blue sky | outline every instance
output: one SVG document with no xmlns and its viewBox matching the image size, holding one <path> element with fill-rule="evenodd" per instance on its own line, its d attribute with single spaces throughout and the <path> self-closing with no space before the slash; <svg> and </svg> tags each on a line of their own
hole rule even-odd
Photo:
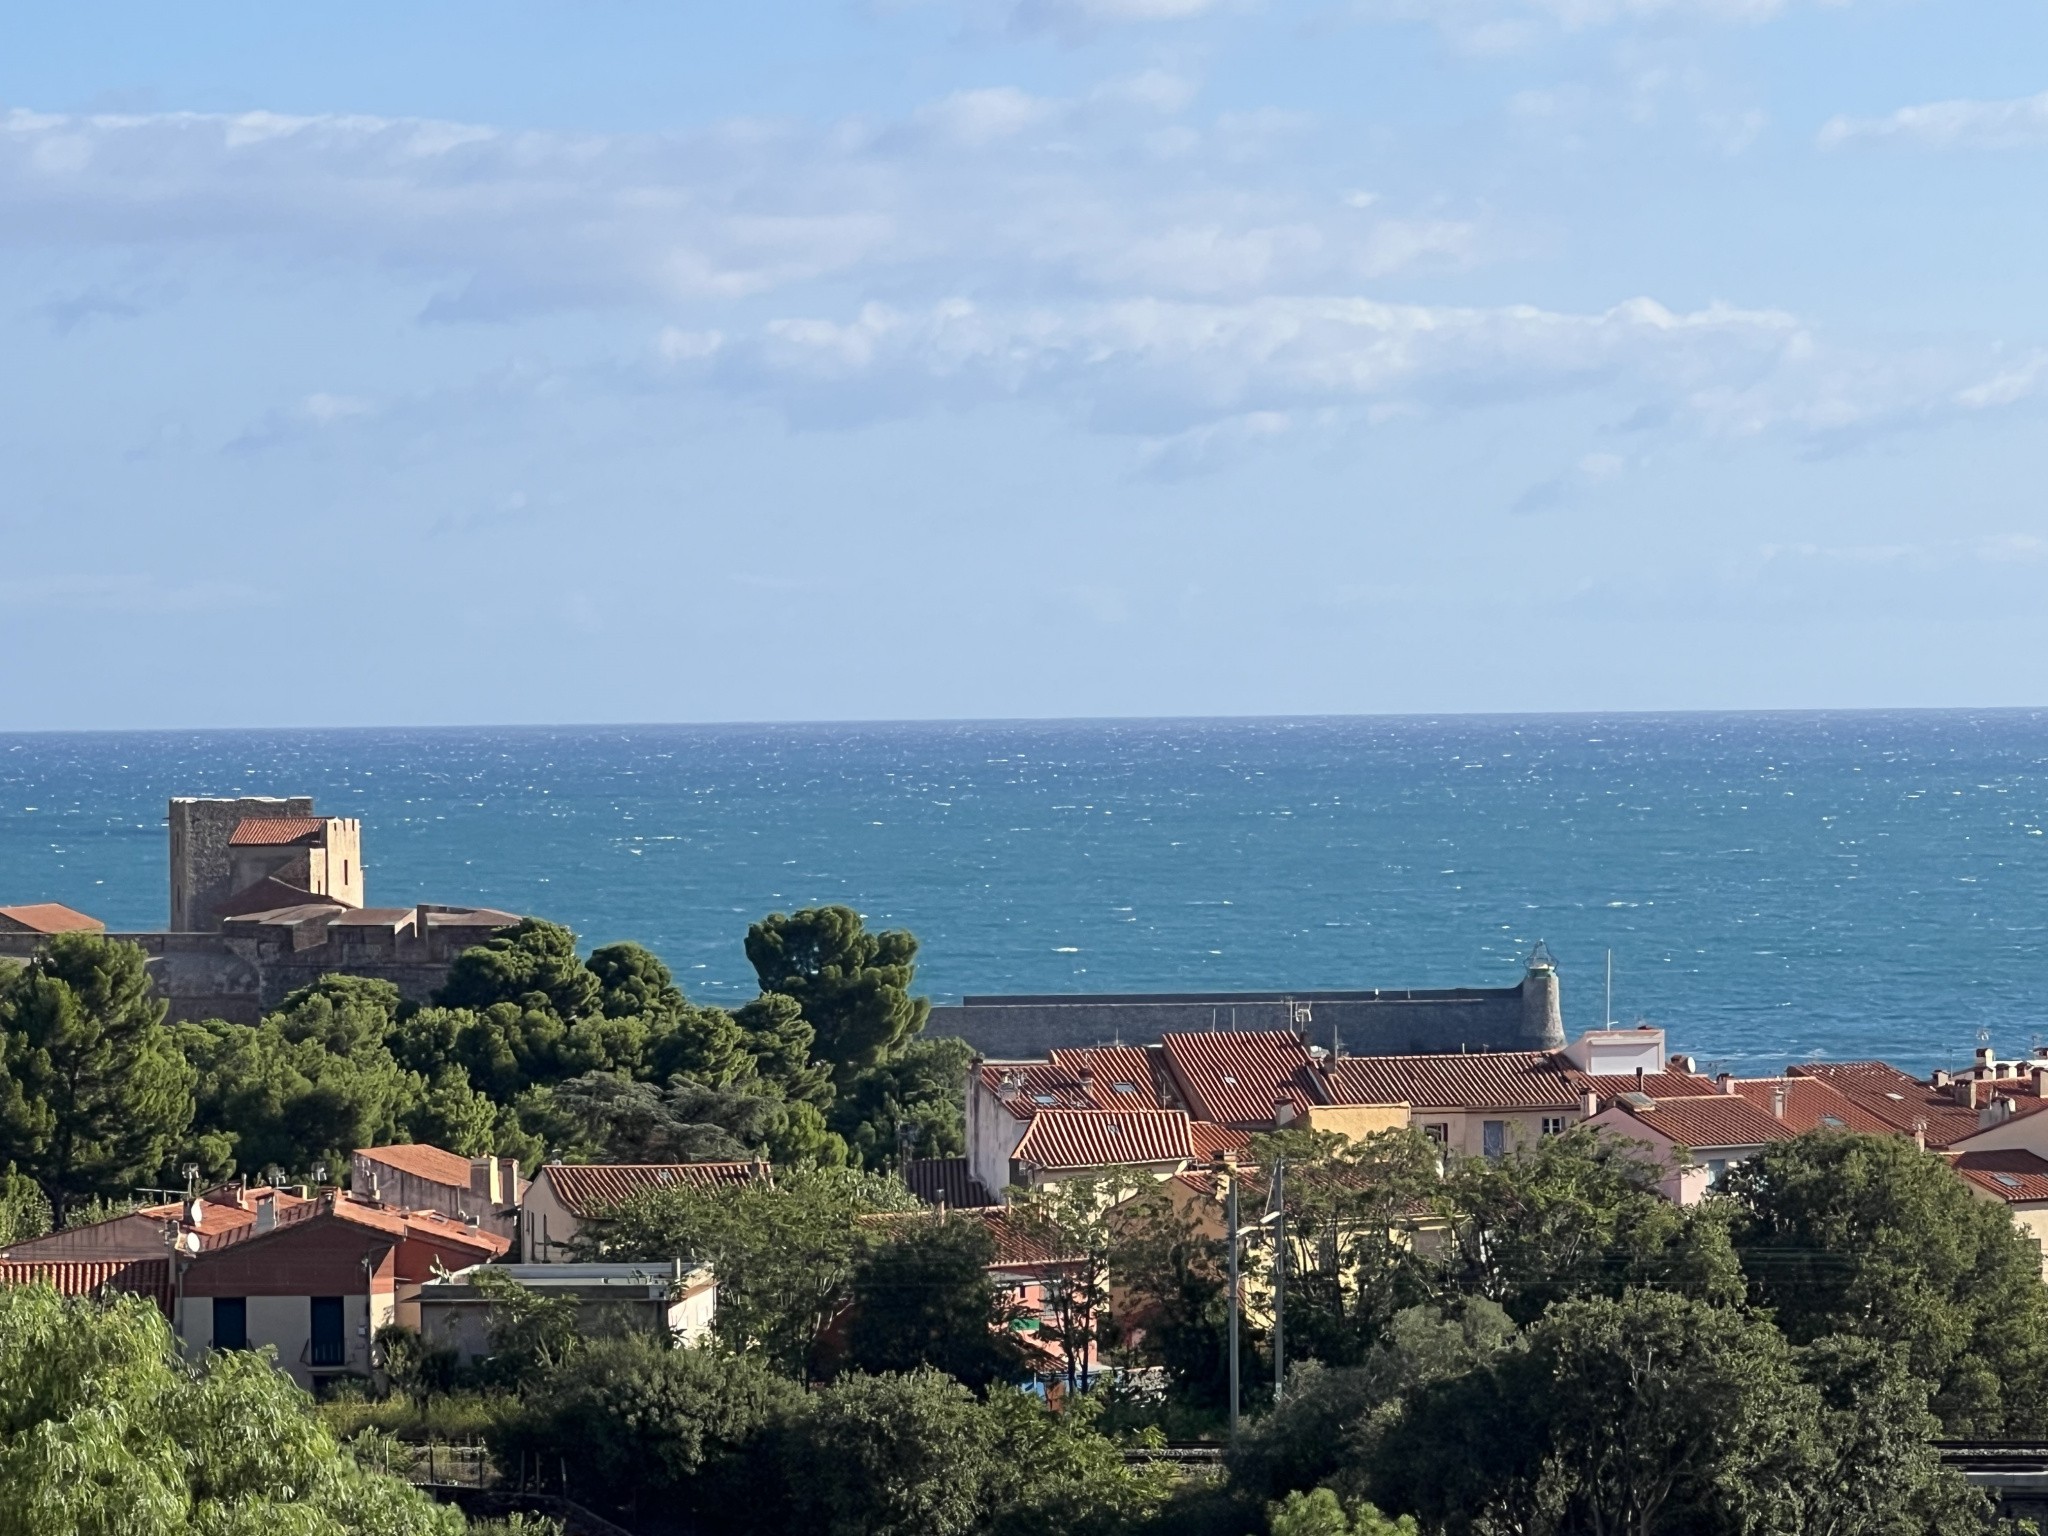
<svg viewBox="0 0 2048 1536">
<path fill-rule="evenodd" d="M 2048 642 L 2048 284 L 2048 9 L 1993 0 L 921 0 L 28 7 L 8 0 L 0 98 L 0 728 L 2041 704 Z"/>
</svg>

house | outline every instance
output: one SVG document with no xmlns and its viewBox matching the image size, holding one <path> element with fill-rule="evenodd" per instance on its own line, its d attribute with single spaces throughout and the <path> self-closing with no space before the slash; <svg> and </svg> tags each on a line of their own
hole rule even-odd
<svg viewBox="0 0 2048 1536">
<path fill-rule="evenodd" d="M 488 1156 L 469 1159 L 429 1144 L 415 1143 L 358 1149 L 351 1160 L 350 1183 L 352 1191 L 375 1202 L 412 1210 L 433 1210 L 466 1221 L 474 1215 L 483 1227 L 509 1239 L 516 1238 L 520 1204 L 526 1185 L 519 1177 L 517 1159 Z"/>
<path fill-rule="evenodd" d="M 1781 1118 L 1730 1092 L 1658 1097 L 1629 1090 L 1587 1121 L 1594 1127 L 1647 1146 L 1649 1157 L 1665 1172 L 1659 1190 L 1678 1205 L 1694 1205 L 1723 1178 L 1727 1170 L 1770 1143 L 1792 1139 L 1798 1133 Z"/>
<path fill-rule="evenodd" d="M 519 1224 L 521 1257 L 526 1264 L 564 1262 L 575 1258 L 573 1243 L 583 1224 L 593 1216 L 646 1190 L 673 1187 L 713 1188 L 772 1182 L 772 1170 L 766 1161 L 671 1164 L 544 1164 L 524 1191 Z"/>
<path fill-rule="evenodd" d="M 574 1301 L 583 1331 L 596 1332 L 608 1327 L 636 1331 L 693 1346 L 708 1340 L 716 1311 L 716 1283 L 710 1266 L 675 1260 L 669 1265 L 590 1263 L 496 1264 L 473 1266 L 434 1277 L 418 1288 L 419 1332 L 430 1346 L 453 1349 L 465 1365 L 491 1354 L 490 1326 L 493 1295 L 479 1282 L 482 1276 L 500 1277 L 540 1296 Z"/>
<path fill-rule="evenodd" d="M 221 1235 L 178 1264 L 174 1325 L 187 1351 L 271 1347 L 279 1365 L 301 1385 L 314 1388 L 339 1376 L 369 1376 L 375 1365 L 371 1340 L 378 1329 L 394 1321 L 418 1327 L 418 1290 L 439 1272 L 469 1267 L 504 1255 L 509 1240 L 439 1213 L 399 1211 L 331 1190 L 287 1210 L 259 1198 L 251 1220 Z"/>
<path fill-rule="evenodd" d="M 274 1213 L 286 1214 L 309 1202 L 303 1189 L 235 1184 L 217 1186 L 182 1202 L 145 1207 L 97 1222 L 72 1226 L 0 1249 L 0 1261 L 97 1263 L 163 1257 L 181 1237 L 190 1238 L 190 1252 L 215 1244 L 228 1233 L 254 1223 L 259 1206 L 267 1204 Z"/>
<path fill-rule="evenodd" d="M 58 903 L 48 902 L 23 905 L 0 906 L 0 932 L 47 936 L 72 932 L 105 932 L 104 922 Z"/>
</svg>

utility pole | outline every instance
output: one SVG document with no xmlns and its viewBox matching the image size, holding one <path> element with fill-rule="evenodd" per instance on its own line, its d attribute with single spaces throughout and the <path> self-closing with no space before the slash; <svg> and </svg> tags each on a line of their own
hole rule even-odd
<svg viewBox="0 0 2048 1536">
<path fill-rule="evenodd" d="M 1229 1392 L 1229 1443 L 1234 1450 L 1238 1445 L 1240 1409 L 1240 1286 L 1238 1182 L 1234 1168 L 1225 1174 L 1228 1181 L 1226 1201 L 1229 1256 L 1228 1269 L 1230 1295 L 1229 1302 L 1228 1382 Z"/>
<path fill-rule="evenodd" d="M 1285 1162 L 1283 1157 L 1276 1156 L 1273 1161 L 1272 1184 L 1269 1202 L 1274 1214 L 1275 1302 L 1273 1345 L 1274 1401 L 1276 1405 L 1283 1401 L 1285 1382 L 1285 1345 L 1284 1320 L 1288 1258 L 1284 1192 Z"/>
</svg>

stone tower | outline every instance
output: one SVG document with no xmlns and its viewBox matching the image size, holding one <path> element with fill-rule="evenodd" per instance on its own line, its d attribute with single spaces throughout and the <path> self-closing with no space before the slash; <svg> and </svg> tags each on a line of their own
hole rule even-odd
<svg viewBox="0 0 2048 1536">
<path fill-rule="evenodd" d="M 1544 944 L 1540 940 L 1532 951 L 1521 987 L 1522 1001 L 1522 1049 L 1561 1050 L 1567 1043 L 1562 1021 L 1559 985 L 1555 962 Z"/>
<path fill-rule="evenodd" d="M 311 797 L 176 798 L 169 801 L 170 932 L 217 932 L 223 904 L 243 890 L 268 907 L 290 906 L 292 893 L 359 909 L 364 900 L 359 821 L 315 816 Z"/>
</svg>

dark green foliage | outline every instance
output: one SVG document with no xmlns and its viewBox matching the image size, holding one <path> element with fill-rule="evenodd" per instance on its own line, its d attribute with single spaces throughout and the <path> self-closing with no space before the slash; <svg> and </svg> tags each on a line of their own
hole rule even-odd
<svg viewBox="0 0 2048 1536">
<path fill-rule="evenodd" d="M 1177 1398 L 1207 1407 L 1227 1405 L 1228 1281 L 1226 1243 L 1205 1233 L 1190 1210 L 1177 1207 L 1165 1185 L 1141 1193 L 1116 1212 L 1115 1274 L 1126 1297 L 1122 1331 L 1105 1341 L 1146 1365 L 1164 1368 Z M 1240 1338 L 1247 1358 L 1255 1359 L 1256 1341 L 1248 1327 Z"/>
<path fill-rule="evenodd" d="M 796 1411 L 801 1392 L 757 1359 L 712 1349 L 670 1349 L 639 1337 L 597 1340 L 547 1377 L 544 1391 L 531 1393 L 493 1438 L 501 1464 L 517 1465 L 522 1456 L 570 1469 L 571 1490 L 581 1502 L 615 1512 L 642 1531 L 694 1525 L 746 1529 L 743 1513 L 758 1506 L 759 1494 L 745 1486 L 748 1453 L 765 1428 Z"/>
<path fill-rule="evenodd" d="M 964 1154 L 965 1080 L 975 1052 L 965 1041 L 947 1038 L 915 1039 L 893 1058 L 859 1073 L 833 1105 L 827 1122 L 846 1142 L 853 1156 L 866 1168 L 883 1169 L 897 1167 L 904 1148 L 914 1157 L 950 1157 Z"/>
<path fill-rule="evenodd" d="M 1838 1133 L 1814 1133 L 1767 1148 L 1729 1173 L 1724 1185 L 1737 1210 L 1733 1235 L 1754 1301 L 1770 1309 L 1787 1336 L 1800 1344 L 1838 1332 L 1905 1347 L 1913 1374 L 1934 1385 L 1933 1409 L 1951 1433 L 1964 1435 L 2027 1434 L 2048 1431 L 2048 1293 L 2042 1286 L 2039 1251 L 1999 1204 L 1977 1199 L 1943 1162 L 1902 1139 Z"/>
<path fill-rule="evenodd" d="M 846 1171 L 795 1168 L 777 1171 L 774 1184 L 702 1189 L 678 1185 L 646 1191 L 583 1226 L 578 1246 L 591 1258 L 664 1262 L 683 1255 L 711 1262 L 720 1285 L 716 1333 L 730 1349 L 758 1352 L 780 1371 L 797 1378 L 807 1374 L 817 1337 L 847 1301 L 858 1258 L 882 1234 L 859 1218 L 872 1212 L 913 1208 L 916 1203 L 896 1180 Z"/>
<path fill-rule="evenodd" d="M 475 1089 L 460 1066 L 444 1065 L 424 1093 L 410 1109 L 405 1126 L 410 1140 L 434 1145 L 470 1158 L 493 1153 L 520 1157 L 529 1168 L 538 1164 L 516 1148 L 505 1145 L 499 1132 L 501 1109 L 486 1095 Z"/>
<path fill-rule="evenodd" d="M 771 915 L 750 927 L 744 946 L 764 992 L 793 997 L 814 1032 L 813 1057 L 831 1066 L 836 1083 L 843 1089 L 862 1071 L 894 1056 L 922 1030 L 929 1012 L 928 999 L 911 997 L 917 941 L 901 929 L 870 933 L 857 912 L 842 905 Z"/>
<path fill-rule="evenodd" d="M 788 1504 L 783 1529 L 829 1536 L 966 1536 L 982 1527 L 994 1471 L 999 1429 L 993 1417 L 966 1387 L 936 1372 L 886 1376 L 848 1375 L 820 1392 L 783 1438 L 780 1470 Z"/>
<path fill-rule="evenodd" d="M 647 1071 L 659 1082 L 680 1074 L 707 1085 L 725 1086 L 755 1075 L 741 1027 L 723 1010 L 690 1004 L 664 964 L 649 951 L 637 944 L 622 943 L 593 950 L 587 965 L 600 984 L 600 1009 L 606 1018 L 641 1020 L 647 1030 Z"/>
<path fill-rule="evenodd" d="M 1450 1283 L 1461 1290 L 1497 1301 L 1520 1323 L 1532 1322 L 1556 1301 L 1584 1296 L 1616 1296 L 1629 1286 L 1651 1284 L 1715 1302 L 1730 1302 L 1743 1296 L 1742 1276 L 1719 1212 L 1709 1205 L 1684 1211 L 1658 1193 L 1659 1170 L 1630 1144 L 1583 1126 L 1515 1149 L 1500 1159 L 1462 1158 L 1448 1167 L 1439 1199 L 1455 1244 Z"/>
<path fill-rule="evenodd" d="M 741 1007 L 733 1017 L 742 1034 L 742 1045 L 756 1065 L 756 1074 L 788 1100 L 827 1107 L 834 1098 L 830 1064 L 812 1060 L 815 1033 L 795 998 L 768 992 Z"/>
<path fill-rule="evenodd" d="M 1455 1305 L 1448 1316 L 1430 1307 L 1413 1308 L 1394 1315 L 1379 1342 L 1359 1366 L 1333 1369 L 1305 1363 L 1291 1374 L 1286 1401 L 1249 1427 L 1231 1461 L 1231 1476 L 1238 1487 L 1262 1500 L 1276 1500 L 1292 1491 L 1310 1489 L 1340 1474 L 1355 1454 L 1355 1440 L 1373 1412 L 1430 1383 L 1457 1377 L 1486 1363 L 1516 1340 L 1514 1324 L 1497 1304 L 1473 1297 Z"/>
<path fill-rule="evenodd" d="M 166 1006 L 153 997 L 140 947 L 87 932 L 56 936 L 32 963 L 0 975 L 0 1163 L 11 1163 L 43 1188 L 60 1220 L 67 1206 L 95 1195 L 117 1196 L 154 1176 L 192 1120 L 194 1074 L 164 1022 Z"/>
<path fill-rule="evenodd" d="M 374 1341 L 381 1354 L 384 1371 L 393 1389 L 422 1407 L 434 1397 L 447 1395 L 455 1386 L 459 1372 L 459 1352 L 453 1348 L 429 1346 L 416 1330 L 392 1322 L 377 1330 Z"/>
<path fill-rule="evenodd" d="M 480 1012 L 502 1004 L 550 1014 L 560 1020 L 579 1019 L 598 1012 L 604 984 L 576 954 L 574 934 L 564 927 L 531 917 L 458 957 L 435 1001 L 442 1006 Z"/>
<path fill-rule="evenodd" d="M 997 1250 L 984 1222 L 969 1216 L 936 1219 L 915 1215 L 892 1224 L 891 1236 L 857 1260 L 852 1279 L 853 1320 L 848 1337 L 847 1365 L 870 1373 L 903 1372 L 931 1366 L 976 1389 L 1024 1377 L 1023 1353 L 1004 1325 L 1010 1320 L 987 1273 Z"/>
<path fill-rule="evenodd" d="M 37 1182 L 9 1166 L 0 1171 L 0 1248 L 43 1235 L 52 1229 L 53 1215 L 49 1199 Z"/>
<path fill-rule="evenodd" d="M 713 1086 L 678 1076 L 664 1086 L 631 1080 L 617 1073 L 591 1072 L 557 1085 L 548 1097 L 545 1111 L 535 1116 L 549 1145 L 566 1158 L 599 1162 L 691 1162 L 747 1159 L 764 1146 L 783 1117 L 783 1106 L 775 1099 L 729 1087 Z"/>
</svg>

